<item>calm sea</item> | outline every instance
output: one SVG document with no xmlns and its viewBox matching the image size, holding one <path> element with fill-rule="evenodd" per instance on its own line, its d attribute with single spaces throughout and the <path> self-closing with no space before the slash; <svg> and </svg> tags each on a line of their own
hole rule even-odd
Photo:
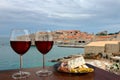
<svg viewBox="0 0 120 80">
<path fill-rule="evenodd" d="M 0 70 L 16 69 L 19 68 L 19 55 L 16 54 L 12 49 L 9 44 L 9 38 L 1 38 L 0 36 Z M 57 47 L 55 44 L 52 49 L 49 53 L 45 55 L 45 61 L 46 59 L 45 64 L 47 66 L 51 66 L 55 64 L 56 63 L 49 62 L 49 60 L 55 59 L 70 55 L 76 54 L 80 54 L 84 53 L 84 48 L 73 48 Z M 28 52 L 24 55 L 23 56 L 23 66 L 21 67 L 26 68 L 37 67 L 42 66 L 42 54 L 39 52 L 38 51 L 35 46 L 31 46 L 31 47 Z"/>
</svg>

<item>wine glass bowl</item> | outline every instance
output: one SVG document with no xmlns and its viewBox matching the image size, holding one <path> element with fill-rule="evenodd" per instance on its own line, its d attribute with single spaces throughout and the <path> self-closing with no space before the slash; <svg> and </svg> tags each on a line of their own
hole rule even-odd
<svg viewBox="0 0 120 80">
<path fill-rule="evenodd" d="M 25 78 L 29 77 L 30 73 L 29 72 L 25 72 L 21 70 L 22 68 L 22 56 L 29 50 L 31 43 L 29 36 L 29 34 L 28 30 L 20 29 L 13 29 L 10 37 L 10 43 L 11 47 L 13 50 L 14 51 L 20 56 L 20 67 L 19 72 L 13 74 L 12 76 L 14 79 L 18 79 Z"/>
<path fill-rule="evenodd" d="M 31 42 L 29 41 L 10 41 L 11 46 L 14 51 L 18 54 L 22 56 L 23 55 L 27 52 L 30 46 Z"/>
<path fill-rule="evenodd" d="M 52 71 L 47 70 L 45 67 L 45 59 L 44 55 L 45 55 L 52 49 L 53 43 L 53 39 L 51 31 L 47 30 L 49 31 L 44 30 L 46 31 L 42 31 L 36 32 L 35 37 L 35 43 L 36 47 L 38 50 L 43 56 L 43 66 L 42 70 L 36 72 L 37 75 L 40 76 L 48 76 L 52 74 Z"/>
</svg>

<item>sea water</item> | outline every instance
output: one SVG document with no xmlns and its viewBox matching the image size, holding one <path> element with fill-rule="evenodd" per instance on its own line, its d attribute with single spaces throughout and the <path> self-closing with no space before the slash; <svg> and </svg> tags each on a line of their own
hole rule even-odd
<svg viewBox="0 0 120 80">
<path fill-rule="evenodd" d="M 20 68 L 19 67 L 19 55 L 14 52 L 11 47 L 9 42 L 9 38 L 0 38 L 0 70 L 16 69 Z M 65 56 L 77 54 L 81 54 L 84 53 L 84 48 L 71 48 L 63 47 L 59 47 L 56 45 L 55 44 L 49 53 L 45 55 L 45 66 L 51 66 L 55 64 L 56 63 L 50 62 L 49 61 L 51 60 L 61 58 Z M 31 46 L 27 53 L 23 55 L 22 60 L 23 64 L 22 67 L 25 68 L 39 67 L 42 66 L 42 54 L 37 50 L 35 46 Z"/>
</svg>

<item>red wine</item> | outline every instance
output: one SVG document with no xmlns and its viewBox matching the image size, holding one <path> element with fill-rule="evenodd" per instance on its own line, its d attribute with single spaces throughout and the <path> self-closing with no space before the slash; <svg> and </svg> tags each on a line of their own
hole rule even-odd
<svg viewBox="0 0 120 80">
<path fill-rule="evenodd" d="M 35 41 L 35 44 L 38 50 L 43 54 L 47 54 L 51 49 L 53 45 L 53 41 Z"/>
<path fill-rule="evenodd" d="M 31 43 L 31 41 L 10 41 L 11 46 L 14 51 L 20 55 L 22 55 L 26 53 L 30 47 Z"/>
</svg>

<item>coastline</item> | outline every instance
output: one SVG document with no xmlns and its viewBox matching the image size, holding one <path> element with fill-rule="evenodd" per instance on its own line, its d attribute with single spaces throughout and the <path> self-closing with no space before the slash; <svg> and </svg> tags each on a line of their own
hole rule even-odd
<svg viewBox="0 0 120 80">
<path fill-rule="evenodd" d="M 63 47 L 76 48 L 84 48 L 86 46 L 84 45 L 75 45 L 65 44 L 56 45 L 59 47 Z"/>
</svg>

